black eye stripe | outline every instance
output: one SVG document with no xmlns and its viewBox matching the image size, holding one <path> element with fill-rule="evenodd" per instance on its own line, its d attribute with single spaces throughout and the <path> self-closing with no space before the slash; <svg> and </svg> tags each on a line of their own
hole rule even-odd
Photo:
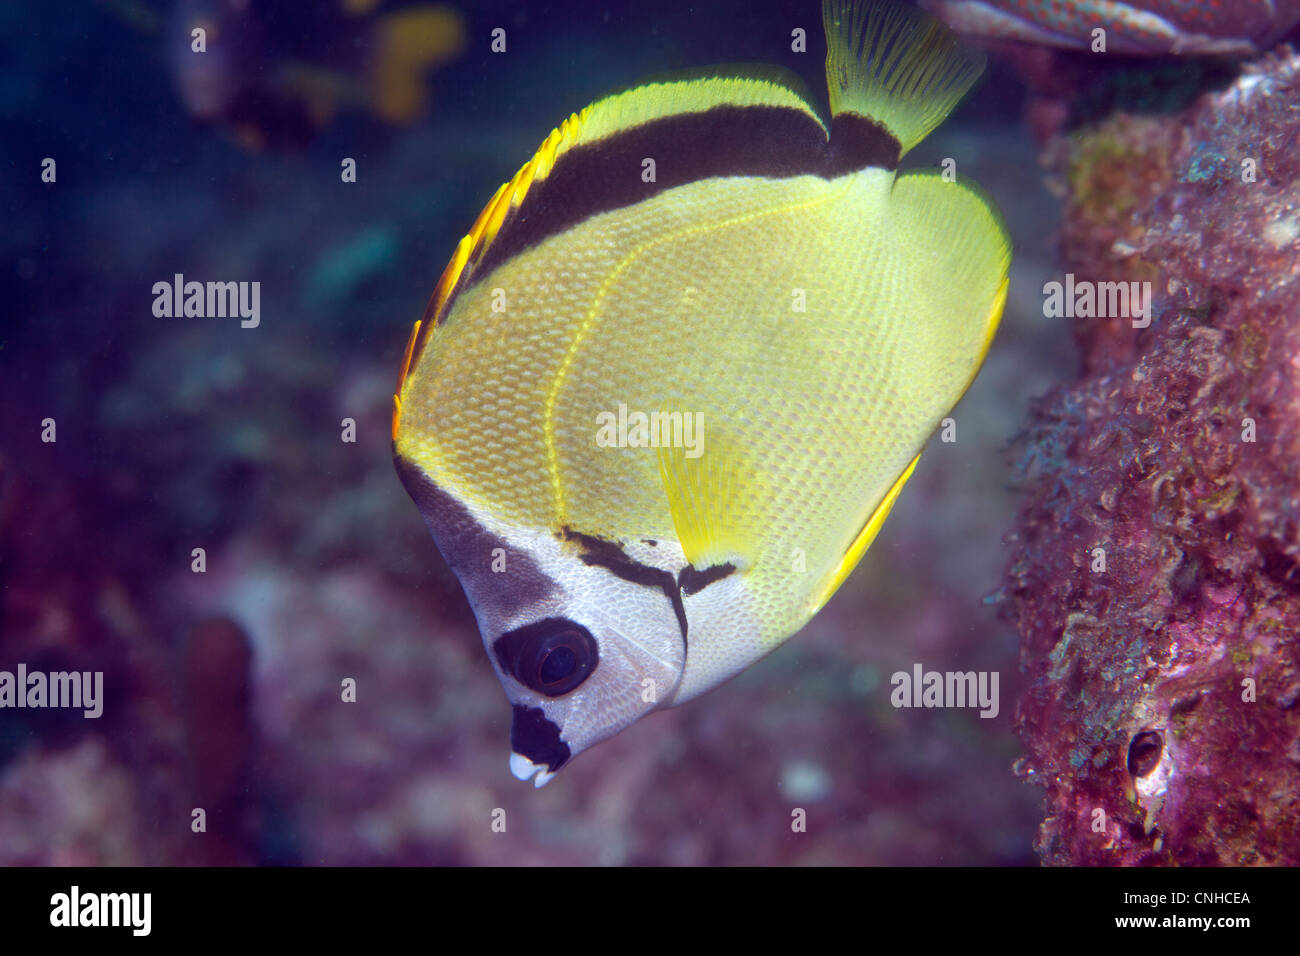
<svg viewBox="0 0 1300 956">
<path fill-rule="evenodd" d="M 599 649 L 596 641 L 585 627 L 564 618 L 547 618 L 501 635 L 492 645 L 501 669 L 525 686 L 549 697 L 563 696 L 580 686 L 596 668 L 599 662 Z"/>
</svg>

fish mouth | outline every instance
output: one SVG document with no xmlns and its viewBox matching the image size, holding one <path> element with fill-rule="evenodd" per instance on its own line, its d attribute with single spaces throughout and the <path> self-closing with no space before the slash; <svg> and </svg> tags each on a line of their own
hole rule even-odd
<svg viewBox="0 0 1300 956">
<path fill-rule="evenodd" d="M 512 752 L 509 761 L 511 773 L 518 779 L 525 782 L 532 779 L 535 788 L 540 788 L 556 775 L 554 771 L 548 770 L 545 765 L 535 763 L 528 758 L 516 752 Z"/>
</svg>

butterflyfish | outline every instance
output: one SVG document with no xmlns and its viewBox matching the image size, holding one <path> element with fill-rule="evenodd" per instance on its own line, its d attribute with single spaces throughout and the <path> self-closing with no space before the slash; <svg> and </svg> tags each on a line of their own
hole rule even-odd
<svg viewBox="0 0 1300 956">
<path fill-rule="evenodd" d="M 656 80 L 608 97 L 567 118 L 490 201 L 457 246 L 404 353 L 392 419 L 395 467 L 473 607 L 488 656 L 513 707 L 510 769 L 540 787 L 577 754 L 654 711 L 689 701 L 754 663 L 798 631 L 835 593 L 875 538 L 932 433 L 971 384 L 995 335 L 1007 292 L 1010 246 L 999 215 L 980 191 L 938 169 L 899 172 L 900 159 L 953 110 L 983 70 L 983 57 L 915 7 L 859 0 L 824 0 L 830 121 L 826 121 L 791 73 L 729 67 Z"/>
</svg>

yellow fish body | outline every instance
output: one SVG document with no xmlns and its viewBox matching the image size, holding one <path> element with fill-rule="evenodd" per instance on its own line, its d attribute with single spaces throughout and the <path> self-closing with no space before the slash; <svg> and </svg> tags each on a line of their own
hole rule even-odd
<svg viewBox="0 0 1300 956">
<path fill-rule="evenodd" d="M 990 345 L 1004 304 L 1011 249 L 998 215 L 977 191 L 929 172 L 897 174 L 899 159 L 949 113 L 982 71 L 982 60 L 923 13 L 892 3 L 824 0 L 831 123 L 784 77 L 726 70 L 650 83 L 600 101 L 566 120 L 491 201 L 460 243 L 408 345 L 393 411 L 396 468 L 473 605 L 486 647 L 514 709 L 511 770 L 541 787 L 569 758 L 654 710 L 687 701 L 739 672 L 799 630 L 843 582 L 874 538 L 930 435 L 971 383 Z"/>
</svg>

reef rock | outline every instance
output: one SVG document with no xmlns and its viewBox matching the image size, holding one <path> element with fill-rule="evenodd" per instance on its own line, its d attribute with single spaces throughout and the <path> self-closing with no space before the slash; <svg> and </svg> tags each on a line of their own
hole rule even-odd
<svg viewBox="0 0 1300 956">
<path fill-rule="evenodd" d="M 1081 377 L 1042 399 L 1016 447 L 1018 480 L 1027 493 L 1012 543 L 1005 604 L 1020 630 L 1022 665 L 1031 681 L 1016 715 L 1025 755 L 1016 772 L 1045 788 L 1045 816 L 1035 846 L 1048 864 L 1300 864 L 1300 107 L 1300 58 L 1285 47 L 1250 66 L 1228 88 L 1205 94 L 1180 115 L 1154 118 L 1118 115 L 1053 141 L 1048 158 L 1067 195 L 1061 245 L 1073 283 L 1150 282 L 1150 325 L 1136 315 L 1071 319 L 1082 360 Z"/>
</svg>

